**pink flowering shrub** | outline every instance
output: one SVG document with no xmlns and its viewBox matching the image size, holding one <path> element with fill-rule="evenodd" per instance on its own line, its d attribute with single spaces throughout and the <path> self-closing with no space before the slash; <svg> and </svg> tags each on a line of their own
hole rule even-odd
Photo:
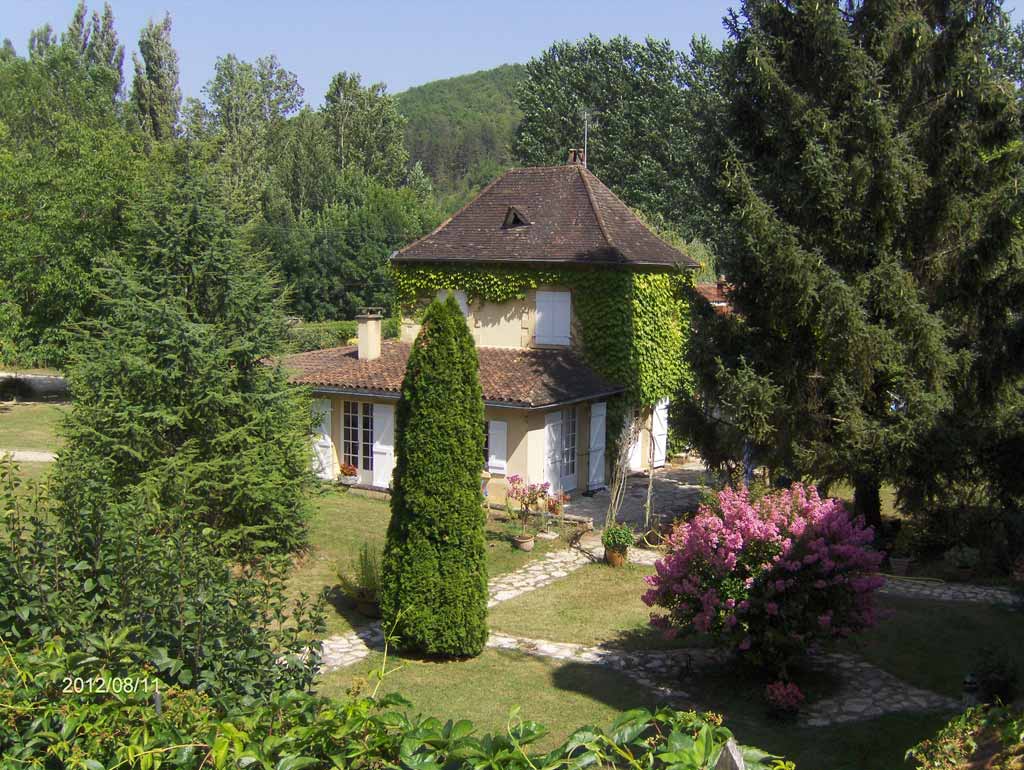
<svg viewBox="0 0 1024 770">
<path fill-rule="evenodd" d="M 782 681 L 776 681 L 767 685 L 765 691 L 765 699 L 772 708 L 785 714 L 797 714 L 806 697 L 795 683 Z"/>
<path fill-rule="evenodd" d="M 656 574 L 644 578 L 650 587 L 643 596 L 644 603 L 666 612 L 652 615 L 651 622 L 672 637 L 680 631 L 706 634 L 754 664 L 777 667 L 781 670 L 815 641 L 848 636 L 874 623 L 872 596 L 883 581 L 876 573 L 883 555 L 869 548 L 874 532 L 849 516 L 839 500 L 821 500 L 815 488 L 795 484 L 788 490 L 774 491 L 754 500 L 746 488 L 721 490 L 714 505 L 702 505 L 694 519 L 677 525 L 668 539 L 669 555 L 656 563 Z"/>
</svg>

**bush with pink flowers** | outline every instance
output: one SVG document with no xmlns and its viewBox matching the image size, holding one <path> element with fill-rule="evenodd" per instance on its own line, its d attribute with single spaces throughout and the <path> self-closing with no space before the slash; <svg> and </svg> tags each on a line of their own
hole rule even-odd
<svg viewBox="0 0 1024 770">
<path fill-rule="evenodd" d="M 668 539 L 669 555 L 656 563 L 656 574 L 646 577 L 649 588 L 642 598 L 648 606 L 661 608 L 665 613 L 652 615 L 651 623 L 664 629 L 669 637 L 685 631 L 708 635 L 749 662 L 785 672 L 786 665 L 805 652 L 813 642 L 849 636 L 873 624 L 872 596 L 883 581 L 876 573 L 883 555 L 872 549 L 873 531 L 849 515 L 839 500 L 820 498 L 815 488 L 796 483 L 788 490 L 773 491 L 757 498 L 745 488 L 721 490 L 713 504 L 702 505 L 694 519 L 678 524 Z"/>
<path fill-rule="evenodd" d="M 805 699 L 804 694 L 795 683 L 780 680 L 768 684 L 765 689 L 765 700 L 778 715 L 793 716 L 797 714 Z"/>
</svg>

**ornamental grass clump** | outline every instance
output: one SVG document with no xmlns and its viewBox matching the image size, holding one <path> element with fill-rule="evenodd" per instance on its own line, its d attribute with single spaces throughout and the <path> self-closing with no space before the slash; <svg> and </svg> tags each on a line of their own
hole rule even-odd
<svg viewBox="0 0 1024 770">
<path fill-rule="evenodd" d="M 670 637 L 683 631 L 710 636 L 722 647 L 735 651 L 742 660 L 780 672 L 785 680 L 786 666 L 816 642 L 849 636 L 874 624 L 872 597 L 883 581 L 876 573 L 883 555 L 870 547 L 874 532 L 859 519 L 852 519 L 838 499 L 821 500 L 815 488 L 797 483 L 787 490 L 775 491 L 755 499 L 746 488 L 722 490 L 712 504 L 702 505 L 694 519 L 677 525 L 668 539 L 669 555 L 656 563 L 656 574 L 644 578 L 650 587 L 643 597 L 645 604 L 665 610 L 650 619 Z"/>
</svg>

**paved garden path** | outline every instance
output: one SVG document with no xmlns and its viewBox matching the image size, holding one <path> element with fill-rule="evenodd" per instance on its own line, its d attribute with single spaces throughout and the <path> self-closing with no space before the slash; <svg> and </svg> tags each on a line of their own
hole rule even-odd
<svg viewBox="0 0 1024 770">
<path fill-rule="evenodd" d="M 690 649 L 652 650 L 628 650 L 524 638 L 493 632 L 488 639 L 488 647 L 581 664 L 599 666 L 620 672 L 658 695 L 659 699 L 681 707 L 703 709 L 708 707 L 685 689 L 687 674 L 697 668 L 722 662 L 721 657 L 710 651 Z M 954 699 L 912 686 L 879 668 L 857 657 L 835 653 L 816 655 L 816 664 L 839 679 L 839 694 L 815 701 L 801 711 L 800 722 L 810 728 L 874 718 L 887 713 L 956 710 L 960 704 Z M 545 586 L 602 557 L 602 550 L 598 547 L 553 552 L 511 573 L 494 578 L 489 585 L 491 606 Z M 380 622 L 360 627 L 349 633 L 324 640 L 321 672 L 326 672 L 351 665 L 367 657 L 371 651 L 383 649 L 384 637 Z M 660 554 L 650 550 L 630 549 L 630 559 L 636 563 L 653 564 Z M 900 581 L 891 593 L 897 593 L 904 581 Z M 946 587 L 923 584 L 932 589 Z M 950 586 L 959 589 L 981 587 Z M 887 588 L 897 582 L 888 581 Z"/>
<path fill-rule="evenodd" d="M 598 546 L 561 550 L 550 553 L 513 572 L 493 578 L 489 583 L 489 607 L 545 586 L 568 575 L 580 567 L 603 558 L 603 549 Z M 380 648 L 383 642 L 383 634 L 379 621 L 361 627 L 347 634 L 328 638 L 323 643 L 323 658 L 321 671 L 325 672 L 350 665 L 367 656 L 371 650 Z M 632 548 L 629 553 L 631 561 L 643 564 L 652 564 L 660 556 L 656 552 Z"/>
<path fill-rule="evenodd" d="M 656 514 L 664 514 L 666 522 L 687 511 L 696 511 L 708 474 L 702 463 L 686 463 L 682 464 L 671 464 L 654 472 L 653 509 Z M 648 480 L 647 474 L 636 474 L 628 477 L 624 499 L 617 518 L 621 521 L 636 524 L 643 522 Z M 609 501 L 609 491 L 603 490 L 591 496 L 582 496 L 575 498 L 565 506 L 566 513 L 584 516 L 591 519 L 595 525 L 603 526 Z"/>
<path fill-rule="evenodd" d="M 1006 588 L 965 584 L 925 581 L 886 575 L 886 583 L 879 591 L 884 594 L 912 598 L 945 601 L 960 601 L 981 603 L 1014 605 L 1018 600 L 1014 593 Z"/>
</svg>

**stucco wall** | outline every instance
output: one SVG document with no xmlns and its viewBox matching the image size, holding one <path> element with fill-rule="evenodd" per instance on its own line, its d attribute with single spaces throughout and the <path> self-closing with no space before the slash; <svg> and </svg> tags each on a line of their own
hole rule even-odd
<svg viewBox="0 0 1024 770">
<path fill-rule="evenodd" d="M 516 299 L 501 303 L 488 302 L 475 299 L 470 299 L 467 320 L 477 347 L 526 348 L 533 346 L 536 323 L 536 290 L 529 290 L 523 299 Z M 419 332 L 421 326 L 407 314 L 402 321 L 400 337 L 403 342 L 411 343 Z M 578 328 L 574 311 L 571 324 L 572 344 L 576 345 L 578 338 Z M 541 286 L 539 290 L 570 291 L 564 286 Z M 415 309 L 420 312 L 427 302 L 425 298 Z"/>
</svg>

